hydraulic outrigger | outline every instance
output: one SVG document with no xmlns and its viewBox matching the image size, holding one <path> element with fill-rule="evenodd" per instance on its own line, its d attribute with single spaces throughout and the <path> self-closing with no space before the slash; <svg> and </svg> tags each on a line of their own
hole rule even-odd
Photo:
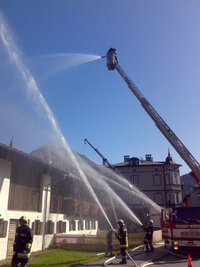
<svg viewBox="0 0 200 267">
<path fill-rule="evenodd" d="M 156 111 L 153 107 L 144 96 L 137 87 L 126 74 L 125 72 L 118 63 L 116 52 L 116 48 L 110 48 L 108 51 L 106 56 L 107 60 L 107 66 L 109 70 L 115 70 L 115 68 L 127 84 L 130 89 L 140 102 L 142 106 L 152 119 L 155 123 L 155 124 L 162 133 L 174 148 L 177 152 L 190 168 L 191 170 L 191 176 L 195 179 L 197 183 L 199 188 L 200 188 L 200 165 L 196 159 L 194 157 L 184 145 L 172 130 Z"/>
</svg>

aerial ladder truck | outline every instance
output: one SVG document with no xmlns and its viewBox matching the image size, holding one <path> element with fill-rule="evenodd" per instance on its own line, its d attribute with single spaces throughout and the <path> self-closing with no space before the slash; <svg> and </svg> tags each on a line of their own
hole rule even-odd
<svg viewBox="0 0 200 267">
<path fill-rule="evenodd" d="M 127 75 L 125 72 L 118 63 L 117 57 L 116 54 L 116 49 L 114 48 L 110 48 L 107 53 L 107 66 L 109 70 L 115 70 L 115 68 L 127 84 L 130 89 L 132 92 L 136 97 L 138 99 L 142 106 L 152 119 L 155 123 L 155 124 L 162 133 L 174 148 L 181 157 L 187 164 L 190 167 L 191 171 L 191 175 L 196 181 L 196 182 L 200 188 L 200 165 L 194 157 L 185 146 L 172 130 L 156 111 L 153 107 L 144 96 L 133 82 Z"/>
<path fill-rule="evenodd" d="M 192 207 L 190 208 L 174 208 L 173 211 L 170 207 L 167 211 L 167 209 L 162 209 L 161 218 L 162 231 L 163 235 L 163 239 L 167 242 L 169 242 L 172 248 L 176 249 L 180 247 L 200 247 L 200 207 Z M 200 165 L 198 162 L 173 131 L 161 117 L 145 97 L 140 91 L 134 83 L 127 75 L 120 65 L 119 65 L 115 48 L 110 48 L 105 56 L 107 60 L 107 64 L 108 70 L 116 70 L 127 84 L 130 89 L 139 101 L 144 109 L 149 115 L 163 135 L 164 135 L 169 142 L 174 148 L 180 156 L 186 163 L 190 167 L 191 171 L 190 175 L 194 178 L 200 190 Z"/>
</svg>

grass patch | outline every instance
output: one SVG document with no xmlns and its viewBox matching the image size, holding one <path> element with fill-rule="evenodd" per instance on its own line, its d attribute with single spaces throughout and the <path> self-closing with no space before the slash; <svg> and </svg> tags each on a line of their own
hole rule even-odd
<svg viewBox="0 0 200 267">
<path fill-rule="evenodd" d="M 34 256 L 34 252 L 31 256 L 31 260 L 27 266 L 34 267 L 38 267 L 47 266 L 52 267 L 56 266 L 63 267 L 70 267 L 95 261 L 99 260 L 105 257 L 104 256 L 104 255 L 97 256 L 97 252 L 76 251 L 69 250 L 65 249 L 49 249 L 39 252 L 37 252 Z M 9 264 L 1 265 L 3 267 L 10 267 L 10 262 Z"/>
</svg>

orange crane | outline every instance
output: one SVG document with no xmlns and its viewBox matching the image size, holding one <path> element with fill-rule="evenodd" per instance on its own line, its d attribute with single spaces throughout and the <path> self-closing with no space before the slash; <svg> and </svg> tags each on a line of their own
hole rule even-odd
<svg viewBox="0 0 200 267">
<path fill-rule="evenodd" d="M 129 78 L 125 72 L 121 67 L 118 62 L 115 48 L 110 48 L 107 53 L 107 55 L 102 57 L 106 57 L 107 59 L 107 64 L 108 70 L 115 70 L 115 68 L 127 84 L 130 89 L 132 92 L 136 97 L 138 99 L 142 106 L 152 119 L 157 127 L 170 143 L 181 157 L 191 169 L 191 176 L 195 179 L 197 183 L 199 188 L 200 188 L 200 165 L 198 162 L 185 146 L 172 130 L 156 111 L 153 107 L 140 91 L 130 78 Z"/>
</svg>

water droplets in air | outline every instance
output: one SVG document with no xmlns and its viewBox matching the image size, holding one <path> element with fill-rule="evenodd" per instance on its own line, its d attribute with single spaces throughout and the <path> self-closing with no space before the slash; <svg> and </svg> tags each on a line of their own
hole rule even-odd
<svg viewBox="0 0 200 267">
<path fill-rule="evenodd" d="M 55 54 L 42 55 L 32 59 L 32 64 L 43 74 L 45 78 L 47 78 L 58 73 L 66 70 L 70 68 L 74 67 L 90 62 L 101 59 L 101 56 L 95 55 L 86 54 L 74 53 L 57 53 Z"/>
<path fill-rule="evenodd" d="M 1 103 L 3 106 L 10 91 L 14 97 L 13 101 L 5 103 L 12 109 L 22 94 L 27 95 L 24 102 L 19 102 L 22 108 L 23 104 L 26 108 L 25 112 L 18 113 L 18 119 L 23 120 L 25 134 L 32 134 L 33 136 L 36 131 L 34 125 L 31 133 L 25 127 L 30 128 L 30 123 L 26 125 L 29 113 L 31 108 L 38 110 L 37 114 L 46 114 L 42 116 L 48 120 L 48 123 L 44 124 L 44 118 L 40 123 L 40 132 L 43 131 L 44 139 L 48 136 L 50 127 L 54 133 L 62 149 L 49 148 L 49 162 L 53 162 L 53 157 L 57 159 L 56 163 L 58 167 L 70 171 L 77 180 L 75 182 L 79 190 L 79 194 L 85 193 L 91 201 L 96 202 L 108 224 L 112 229 L 115 222 L 116 218 L 120 216 L 127 217 L 135 223 L 141 226 L 142 212 L 141 206 L 147 209 L 152 208 L 159 211 L 159 207 L 149 199 L 122 177 L 106 167 L 98 166 L 82 156 L 72 151 L 61 131 L 54 115 L 48 104 L 40 91 L 36 81 L 32 74 L 25 64 L 22 56 L 18 49 L 7 25 L 1 13 L 0 14 L 0 53 L 5 56 L 5 51 L 11 64 L 10 68 L 16 69 L 9 84 L 7 80 L 3 81 L 8 89 Z M 48 71 L 47 75 L 54 75 L 59 72 L 75 66 L 97 60 L 101 58 L 100 56 L 83 54 L 64 54 L 58 54 L 41 56 L 36 59 L 41 63 L 41 67 L 45 69 L 44 65 L 48 66 Z M 11 118 L 15 112 L 16 108 L 10 116 L 12 121 L 11 125 L 15 132 L 17 125 L 15 122 L 16 118 Z M 16 91 L 16 79 L 21 91 Z M 4 113 L 4 116 L 9 116 L 9 114 Z M 44 127 L 48 124 L 48 130 Z M 107 213 L 104 207 L 108 208 Z M 24 143 L 26 138 L 22 138 Z M 125 205 L 129 201 L 129 206 Z M 13 87 L 12 80 L 15 84 Z M 4 71 L 1 67 L 0 71 Z M 137 210 L 136 215 L 134 210 Z"/>
</svg>

